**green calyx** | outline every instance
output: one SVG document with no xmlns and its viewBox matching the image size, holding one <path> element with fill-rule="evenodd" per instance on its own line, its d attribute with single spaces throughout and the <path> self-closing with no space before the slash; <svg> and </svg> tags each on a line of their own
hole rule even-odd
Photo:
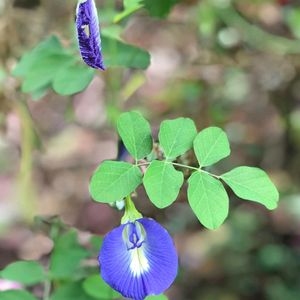
<svg viewBox="0 0 300 300">
<path fill-rule="evenodd" d="M 121 220 L 121 224 L 125 224 L 129 222 L 134 222 L 134 221 L 143 217 L 141 213 L 137 210 L 130 196 L 127 196 L 125 200 L 125 212 Z"/>
</svg>

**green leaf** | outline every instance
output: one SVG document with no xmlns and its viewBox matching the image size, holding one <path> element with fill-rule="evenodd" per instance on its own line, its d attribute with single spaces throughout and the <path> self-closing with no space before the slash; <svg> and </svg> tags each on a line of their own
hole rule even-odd
<svg viewBox="0 0 300 300">
<path fill-rule="evenodd" d="M 0 291 L 0 299 L 3 300 L 37 300 L 37 298 L 33 296 L 33 295 L 28 292 L 24 290 L 9 290 L 5 291 Z"/>
<path fill-rule="evenodd" d="M 50 300 L 95 300 L 95 298 L 88 295 L 87 295 L 82 286 L 82 282 L 73 282 L 75 283 L 71 283 L 63 285 L 57 288 L 52 295 L 51 294 Z M 102 299 L 105 300 L 107 299 Z"/>
<path fill-rule="evenodd" d="M 104 161 L 98 168 L 93 175 L 90 182 L 90 194 L 94 200 L 100 202 L 107 203 L 119 200 L 125 197 L 135 190 L 142 182 L 142 173 L 138 167 L 126 162 L 112 161 Z"/>
<path fill-rule="evenodd" d="M 229 185 L 236 195 L 243 199 L 248 200 L 254 201 L 263 204 L 267 208 L 271 210 L 277 208 L 277 203 L 279 199 L 279 194 L 275 186 L 266 173 L 262 170 L 258 168 L 252 167 L 241 166 L 234 169 L 222 175 L 221 178 Z"/>
<path fill-rule="evenodd" d="M 55 92 L 61 95 L 71 95 L 82 91 L 89 85 L 93 78 L 95 73 L 95 70 L 86 66 L 77 64 L 73 64 L 65 67 L 59 70 L 56 75 L 53 82 L 53 88 Z"/>
<path fill-rule="evenodd" d="M 291 30 L 296 38 L 300 39 L 300 8 L 293 7 L 290 7 L 286 12 L 286 20 Z"/>
<path fill-rule="evenodd" d="M 19 62 L 16 66 L 12 72 L 13 76 L 19 76 L 24 77 L 29 71 L 32 67 L 32 65 L 34 62 L 42 60 L 45 57 L 49 55 L 49 53 L 55 54 L 60 53 L 64 50 L 59 40 L 56 36 L 50 36 L 50 37 L 40 43 L 33 49 L 29 52 L 25 53 L 21 58 Z"/>
<path fill-rule="evenodd" d="M 70 55 L 65 53 L 49 53 L 48 55 L 39 60 L 33 62 L 30 69 L 26 74 L 22 85 L 22 92 L 28 93 L 33 92 L 40 89 L 46 85 L 51 83 L 60 69 L 64 68 L 72 62 L 74 62 L 74 58 Z"/>
<path fill-rule="evenodd" d="M 162 0 L 164 1 L 158 0 L 144 0 L 144 4 L 146 9 L 148 10 L 150 15 L 155 17 L 159 17 L 162 18 L 167 16 L 171 10 L 173 6 L 179 2 L 179 0 Z"/>
<path fill-rule="evenodd" d="M 193 141 L 197 133 L 197 131 L 194 123 L 192 119 L 186 118 L 178 118 L 173 120 L 166 120 L 161 123 L 159 134 L 159 141 L 164 153 L 167 160 L 171 160 L 183 154 L 187 151 L 192 148 Z"/>
<path fill-rule="evenodd" d="M 103 47 L 102 48 L 105 66 L 108 67 L 121 67 L 142 69 L 146 69 L 150 64 L 150 55 L 147 51 L 142 49 L 122 42 L 109 36 L 104 36 L 103 34 L 102 39 L 102 43 Z"/>
<path fill-rule="evenodd" d="M 54 249 L 52 255 L 51 255 L 49 271 L 51 278 L 56 279 L 65 279 L 74 278 L 74 275 L 79 268 L 82 259 L 86 258 L 90 254 L 83 247 L 79 245 L 76 231 L 70 231 L 65 234 L 60 236 L 59 236 L 55 243 Z"/>
<path fill-rule="evenodd" d="M 63 48 L 60 42 L 56 36 L 52 36 L 47 39 L 39 44 L 33 49 L 29 52 L 24 55 L 13 71 L 13 76 L 19 76 L 23 78 L 22 91 L 24 92 L 35 93 L 34 98 L 40 98 L 41 91 L 45 90 L 45 87 L 49 86 L 57 73 L 59 69 L 60 69 L 71 63 L 75 58 Z"/>
<path fill-rule="evenodd" d="M 44 86 L 39 89 L 35 90 L 36 91 L 31 92 L 31 97 L 33 101 L 37 101 L 41 99 L 47 94 L 48 90 L 51 86 L 52 85 L 48 84 Z"/>
<path fill-rule="evenodd" d="M 16 262 L 11 264 L 6 267 L 0 274 L 2 278 L 9 280 L 16 281 L 23 284 L 28 286 L 37 284 L 45 280 L 45 275 L 43 267 L 37 262 L 33 261 L 18 261 Z"/>
<path fill-rule="evenodd" d="M 86 293 L 90 296 L 94 297 L 96 299 L 108 300 L 117 299 L 121 297 L 119 293 L 114 290 L 107 284 L 102 279 L 99 274 L 94 274 L 96 275 L 89 276 L 83 283 L 83 288 Z"/>
<path fill-rule="evenodd" d="M 122 114 L 121 114 L 118 120 L 117 125 L 118 132 L 125 146 L 130 154 L 137 160 L 141 159 L 145 157 L 151 153 L 153 146 L 152 138 L 151 133 L 151 128 L 147 120 L 142 117 L 142 115 L 136 112 L 127 112 Z"/>
<path fill-rule="evenodd" d="M 168 300 L 168 297 L 162 294 L 160 295 L 155 296 L 157 295 L 155 295 L 146 297 L 145 300 Z"/>
<path fill-rule="evenodd" d="M 201 167 L 208 166 L 213 164 L 226 157 L 230 154 L 230 147 L 228 139 L 226 133 L 221 129 L 217 127 L 210 127 L 200 131 L 194 141 L 194 150 L 197 158 Z"/>
<path fill-rule="evenodd" d="M 216 179 L 205 173 L 196 171 L 191 176 L 188 181 L 188 197 L 189 203 L 193 211 L 196 215 L 200 222 L 206 227 L 210 229 L 215 229 L 219 227 L 224 221 L 228 214 L 229 206 L 229 201 L 228 196 L 221 182 Z"/>
<path fill-rule="evenodd" d="M 182 172 L 176 170 L 169 162 L 163 161 L 154 160 L 147 169 L 144 176 L 143 181 L 147 194 L 153 204 L 159 208 L 164 208 L 168 206 L 173 203 L 176 199 L 178 195 L 184 179 Z"/>
</svg>

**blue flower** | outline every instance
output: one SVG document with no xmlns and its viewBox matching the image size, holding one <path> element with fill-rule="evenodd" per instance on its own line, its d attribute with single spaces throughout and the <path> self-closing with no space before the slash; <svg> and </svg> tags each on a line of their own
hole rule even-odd
<svg viewBox="0 0 300 300">
<path fill-rule="evenodd" d="M 94 68 L 99 69 L 105 70 L 101 49 L 101 43 L 99 25 L 98 17 L 96 8 L 94 0 L 79 0 L 76 12 L 76 20 L 77 34 L 79 45 L 81 55 L 86 64 Z"/>
<path fill-rule="evenodd" d="M 163 293 L 172 283 L 177 275 L 178 259 L 175 247 L 172 239 L 168 233 L 162 226 L 152 219 L 146 218 L 141 218 L 134 221 L 130 221 L 112 230 L 104 239 L 101 251 L 98 258 L 101 269 L 102 278 L 114 289 L 120 293 L 125 297 L 137 300 L 141 300 L 150 295 L 157 295 Z"/>
</svg>

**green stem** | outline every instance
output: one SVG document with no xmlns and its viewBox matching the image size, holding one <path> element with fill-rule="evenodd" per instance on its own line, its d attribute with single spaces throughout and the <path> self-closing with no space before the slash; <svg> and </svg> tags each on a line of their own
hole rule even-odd
<svg viewBox="0 0 300 300">
<path fill-rule="evenodd" d="M 48 300 L 50 299 L 51 287 L 51 281 L 47 279 L 44 284 L 44 287 L 43 300 Z"/>
<path fill-rule="evenodd" d="M 134 221 L 143 217 L 141 213 L 137 210 L 130 196 L 131 195 L 128 195 L 125 200 L 125 211 L 124 215 L 121 220 L 121 224 L 124 224 L 128 222 L 134 222 Z"/>
<path fill-rule="evenodd" d="M 219 176 L 204 170 L 200 167 L 200 168 L 193 167 L 188 165 L 180 164 L 181 163 L 167 162 L 166 160 L 166 163 L 169 163 L 173 165 L 174 166 L 176 166 L 188 169 L 194 170 L 200 172 L 205 173 L 215 178 L 219 179 L 222 177 L 220 176 Z M 136 166 L 140 167 L 142 166 L 146 166 L 150 165 L 150 162 L 143 162 L 145 163 L 136 164 Z"/>
<path fill-rule="evenodd" d="M 36 212 L 36 208 L 37 204 L 35 200 L 35 195 L 34 188 L 32 180 L 32 172 L 33 160 L 32 153 L 34 146 L 34 135 L 33 126 L 30 114 L 26 105 L 25 102 L 18 102 L 17 107 L 18 112 L 21 122 L 21 127 L 22 131 L 21 138 L 21 156 L 19 177 L 20 193 L 20 206 L 24 215 L 25 219 L 32 223 L 32 218 Z"/>
<path fill-rule="evenodd" d="M 189 169 L 194 170 L 200 171 L 199 170 L 201 169 L 194 167 L 178 163 L 170 162 L 173 166 L 176 166 Z"/>
</svg>

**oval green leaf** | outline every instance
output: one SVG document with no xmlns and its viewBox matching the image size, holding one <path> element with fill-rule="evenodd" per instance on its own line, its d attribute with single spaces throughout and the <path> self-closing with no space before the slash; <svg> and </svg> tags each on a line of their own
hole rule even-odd
<svg viewBox="0 0 300 300">
<path fill-rule="evenodd" d="M 143 183 L 145 187 L 147 194 L 154 205 L 159 208 L 164 208 L 168 206 L 173 203 L 176 199 L 179 193 L 181 187 L 183 183 L 184 177 L 182 172 L 176 170 L 170 163 L 162 161 L 154 160 L 147 169 L 144 176 Z"/>
<path fill-rule="evenodd" d="M 279 198 L 279 194 L 277 189 L 273 183 L 270 179 L 266 172 L 258 168 L 252 167 L 242 166 L 234 169 L 222 175 L 221 177 L 230 187 L 237 196 L 243 199 L 248 200 L 254 201 L 263 204 L 267 208 L 271 210 L 276 209 Z"/>
<path fill-rule="evenodd" d="M 112 300 L 113 299 L 117 299 L 121 297 L 119 293 L 114 290 L 107 284 L 102 279 L 99 274 L 94 274 L 96 275 L 92 275 L 85 279 L 83 283 L 83 288 L 86 293 L 90 296 L 94 297 L 95 299 L 99 299 L 103 300 L 104 299 L 108 299 Z"/>
<path fill-rule="evenodd" d="M 71 95 L 82 91 L 89 85 L 93 78 L 95 73 L 94 69 L 78 64 L 71 64 L 59 70 L 54 79 L 52 85 L 55 92 L 61 95 Z"/>
<path fill-rule="evenodd" d="M 153 143 L 151 133 L 151 128 L 147 120 L 143 118 L 143 116 L 137 112 L 127 112 L 122 114 L 121 114 L 118 120 L 117 125 L 118 132 L 126 148 L 131 155 L 137 160 L 141 159 L 145 157 L 151 153 L 153 147 Z"/>
<path fill-rule="evenodd" d="M 9 280 L 16 281 L 23 284 L 28 286 L 33 285 L 34 285 L 41 282 L 45 280 L 45 275 L 43 267 L 37 262 L 33 261 L 18 261 L 16 262 L 11 264 L 6 267 L 0 274 L 2 278 Z"/>
<path fill-rule="evenodd" d="M 129 163 L 117 161 L 104 161 L 98 168 L 93 175 L 90 182 L 90 193 L 93 199 L 96 201 L 104 203 L 114 202 L 115 201 L 120 200 L 128 195 L 136 189 L 138 185 L 142 184 L 142 174 L 139 168 Z"/>
<path fill-rule="evenodd" d="M 226 134 L 221 128 L 215 127 L 209 127 L 199 132 L 194 141 L 194 150 L 197 158 L 201 167 L 208 166 L 213 164 L 226 157 L 230 154 L 230 147 L 228 139 Z"/>
<path fill-rule="evenodd" d="M 220 181 L 216 179 L 205 173 L 196 171 L 191 176 L 188 181 L 188 200 L 191 207 L 193 211 L 199 220 L 203 225 L 209 229 L 215 229 L 219 227 L 224 221 L 228 215 L 229 205 L 229 201 L 227 193 L 224 187 Z"/>
<path fill-rule="evenodd" d="M 197 131 L 194 123 L 192 119 L 186 118 L 179 118 L 172 120 L 167 120 L 162 122 L 160 127 L 159 136 L 159 141 L 162 148 L 165 156 L 167 160 L 172 160 L 179 156 L 183 154 L 187 151 L 192 148 L 194 138 L 196 137 Z"/>
</svg>

